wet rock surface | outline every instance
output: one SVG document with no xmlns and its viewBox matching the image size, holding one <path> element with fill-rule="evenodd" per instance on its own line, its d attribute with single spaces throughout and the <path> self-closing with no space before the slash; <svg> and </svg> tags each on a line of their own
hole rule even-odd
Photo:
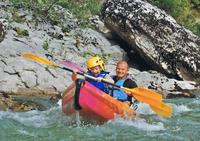
<svg viewBox="0 0 200 141">
<path fill-rule="evenodd" d="M 37 106 L 29 102 L 21 102 L 11 97 L 6 94 L 0 94 L 0 110 L 11 110 L 16 112 L 20 112 L 24 111 L 23 112 L 25 111 L 36 110 L 36 108 Z"/>
<path fill-rule="evenodd" d="M 33 110 L 46 110 L 52 107 L 53 106 L 57 105 L 58 101 L 61 99 L 61 95 L 60 94 L 52 93 L 52 91 L 44 91 L 36 89 L 29 89 L 25 88 L 27 89 L 19 89 L 19 91 L 15 93 L 9 93 L 1 92 L 0 95 L 0 110 L 10 110 L 16 112 L 23 112 Z"/>
</svg>

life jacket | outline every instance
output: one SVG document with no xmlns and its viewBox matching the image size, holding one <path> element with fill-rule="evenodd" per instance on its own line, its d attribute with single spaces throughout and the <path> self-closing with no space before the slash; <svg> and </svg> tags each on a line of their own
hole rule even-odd
<svg viewBox="0 0 200 141">
<path fill-rule="evenodd" d="M 109 91 L 108 89 L 103 82 L 99 82 L 89 79 L 86 80 L 91 83 L 93 85 L 106 93 L 110 92 Z M 99 77 L 105 78 L 105 76 L 109 74 L 109 72 L 103 71 L 102 71 L 96 76 L 95 76 L 89 71 L 87 74 L 91 76 L 96 77 L 96 78 Z"/>
<path fill-rule="evenodd" d="M 124 91 L 116 89 L 113 89 L 112 92 L 112 96 L 117 99 L 121 101 L 128 101 L 129 100 L 127 95 Z M 119 86 L 123 86 L 123 85 L 125 81 L 126 80 L 118 80 L 115 84 Z"/>
</svg>

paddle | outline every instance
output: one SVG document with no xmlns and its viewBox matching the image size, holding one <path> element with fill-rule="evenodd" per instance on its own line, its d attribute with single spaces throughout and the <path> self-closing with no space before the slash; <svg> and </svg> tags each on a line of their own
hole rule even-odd
<svg viewBox="0 0 200 141">
<path fill-rule="evenodd" d="M 148 102 L 152 103 L 156 103 L 157 104 L 161 102 L 163 100 L 161 95 L 157 93 L 146 88 L 140 87 L 132 89 L 129 90 L 127 88 L 123 88 L 123 90 L 124 89 L 128 91 L 130 91 L 135 94 L 131 95 L 137 98 L 135 99 L 141 99 L 140 101 L 148 103 Z M 66 66 L 67 67 L 68 67 L 78 70 L 79 72 L 83 72 L 84 73 L 83 67 L 82 69 L 78 64 L 77 64 L 67 60 L 63 60 L 61 61 L 60 62 L 60 63 Z M 122 87 L 117 86 L 117 88 L 122 89 L 122 88 Z M 104 81 L 106 82 L 104 83 L 110 83 L 108 82 Z M 116 85 L 113 86 L 116 88 Z M 97 78 L 93 78 L 91 79 L 95 79 Z M 109 85 L 113 85 L 112 83 Z M 145 94 L 145 95 L 143 94 L 144 92 Z"/>
<path fill-rule="evenodd" d="M 157 93 L 152 90 L 148 90 L 147 88 L 140 87 L 131 89 L 129 88 L 124 88 L 123 86 L 123 90 L 124 89 L 131 92 L 132 96 L 138 100 L 138 101 L 146 103 L 150 105 L 151 109 L 159 115 L 166 117 L 171 117 L 172 113 L 172 107 L 168 105 L 164 104 L 162 100 L 163 100 L 161 95 Z"/>
<path fill-rule="evenodd" d="M 172 106 L 167 104 L 162 103 L 159 108 L 159 106 L 157 106 L 155 107 L 151 105 L 149 106 L 151 107 L 153 111 L 162 116 L 166 117 L 170 117 L 172 113 Z"/>
<path fill-rule="evenodd" d="M 132 89 L 118 86 L 118 85 L 105 81 L 107 80 L 102 79 L 102 82 L 113 86 L 117 88 L 122 89 L 128 91 L 130 91 L 135 98 L 139 101 L 144 102 L 150 105 L 151 108 L 152 106 L 152 110 L 153 110 L 158 114 L 166 117 L 170 117 L 172 113 L 172 108 L 169 106 L 164 104 L 162 101 L 163 100 L 161 95 L 155 92 L 149 90 L 145 88 L 134 88 Z M 73 72 L 73 70 L 69 68 L 60 66 L 57 64 L 44 58 L 37 56 L 33 54 L 25 54 L 21 55 L 25 58 L 28 58 L 36 61 L 43 64 L 53 67 L 62 69 L 68 71 Z M 80 75 L 84 76 L 89 79 L 96 80 L 97 82 L 97 78 L 93 77 L 81 72 L 76 72 Z"/>
<path fill-rule="evenodd" d="M 61 64 L 70 68 L 72 68 L 80 72 L 84 73 L 85 72 L 84 69 L 77 64 L 67 60 L 63 60 L 59 62 Z"/>
<path fill-rule="evenodd" d="M 129 89 L 124 88 L 125 89 L 129 91 L 131 91 L 135 93 L 136 97 L 138 97 L 139 99 L 140 94 L 143 98 L 146 96 L 142 95 L 141 94 L 141 93 L 145 93 L 147 95 L 146 97 L 148 100 L 150 96 L 151 97 L 150 100 L 151 98 L 154 102 L 158 101 L 156 102 L 162 101 L 162 96 L 159 94 L 153 91 L 143 87 L 140 87 L 136 88 L 128 90 Z M 84 73 L 84 69 L 82 68 L 77 64 L 67 60 L 63 60 L 59 62 L 67 67 L 69 67 L 75 69 L 80 72 Z M 111 83 L 107 82 L 103 79 L 102 81 L 106 83 L 110 83 L 108 84 L 113 85 L 113 83 L 109 84 Z M 122 88 L 122 87 L 117 86 L 117 89 L 118 88 Z M 95 79 L 97 78 L 93 78 L 91 79 Z M 116 87 L 116 85 L 114 85 L 115 87 Z"/>
<path fill-rule="evenodd" d="M 171 116 L 172 111 L 172 107 L 163 103 L 162 104 L 162 99 L 163 100 L 161 95 L 153 91 L 143 87 L 139 87 L 137 88 L 127 90 L 132 92 L 133 93 L 135 93 L 131 96 L 136 97 L 136 99 L 139 99 L 139 101 L 147 103 L 151 103 L 150 108 L 158 114 L 167 117 Z M 78 71 L 83 73 L 85 72 L 84 69 L 77 64 L 73 62 L 67 60 L 63 60 L 59 62 L 64 66 L 69 67 L 78 70 Z M 128 89 L 126 88 L 124 88 L 126 90 Z M 118 89 L 122 89 L 122 88 L 120 88 Z M 145 92 L 145 96 L 144 94 Z M 160 107 L 159 105 L 160 103 Z"/>
</svg>

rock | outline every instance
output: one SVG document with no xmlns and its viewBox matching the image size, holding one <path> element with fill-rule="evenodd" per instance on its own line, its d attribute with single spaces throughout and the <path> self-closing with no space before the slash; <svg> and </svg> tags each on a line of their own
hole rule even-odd
<svg viewBox="0 0 200 141">
<path fill-rule="evenodd" d="M 6 110 L 8 109 L 17 112 L 23 112 L 33 110 L 46 110 L 52 107 L 52 105 L 56 105 L 59 100 L 60 100 L 61 96 L 61 94 L 57 94 L 56 92 L 52 93 L 52 90 L 47 91 L 47 90 L 31 89 L 26 89 L 22 88 L 17 91 L 19 92 L 7 93 L 1 92 L 0 95 L 0 110 Z"/>
<path fill-rule="evenodd" d="M 71 73 L 63 71 L 62 69 L 51 68 L 47 66 L 28 59 L 23 58 L 22 54 L 27 53 L 31 53 L 53 61 L 59 64 L 61 60 L 67 60 L 85 67 L 86 59 L 95 54 L 102 56 L 106 64 L 107 70 L 114 74 L 116 62 L 125 58 L 127 58 L 126 53 L 113 39 L 110 35 L 111 32 L 105 28 L 104 23 L 97 17 L 93 19 L 97 26 L 98 32 L 90 28 L 82 29 L 78 28 L 78 21 L 71 14 L 68 10 L 58 6 L 53 8 L 53 10 L 58 10 L 59 14 L 64 16 L 58 24 L 55 18 L 49 22 L 48 21 L 44 23 L 38 22 L 37 25 L 35 23 L 31 23 L 33 16 L 28 11 L 24 11 L 21 8 L 17 13 L 26 21 L 25 23 L 21 22 L 20 23 L 14 22 L 8 23 L 7 21 L 0 22 L 0 41 L 0 106 L 1 110 L 9 109 L 15 111 L 26 111 L 35 109 L 40 110 L 44 110 L 50 107 L 44 103 L 49 103 L 53 106 L 61 97 L 63 92 L 69 85 L 72 81 L 70 77 Z M 109 25 L 112 26 L 111 31 L 118 33 L 119 31 L 121 38 L 131 37 L 130 43 L 134 45 L 135 51 L 139 50 L 139 54 L 143 56 L 150 65 L 158 66 L 159 70 L 163 70 L 160 72 L 168 72 L 168 74 L 176 75 L 169 66 L 169 71 L 155 63 L 161 63 L 165 65 L 168 63 L 163 56 L 166 54 L 159 56 L 159 50 L 163 51 L 156 41 L 148 39 L 154 35 L 165 48 L 165 40 L 157 35 L 158 33 L 155 29 L 150 32 L 150 30 L 146 24 L 141 24 L 141 28 L 147 29 L 148 37 L 139 30 L 138 30 L 139 25 L 135 26 L 138 28 L 131 28 L 130 34 L 122 30 L 117 24 L 121 20 L 117 20 L 115 25 L 110 24 L 109 19 L 112 24 L 112 22 L 107 15 L 105 24 L 109 27 Z M 164 77 L 159 73 L 155 72 L 143 72 L 134 69 L 132 73 L 133 77 L 135 77 L 139 86 L 145 86 L 166 93 L 174 93 L 177 91 L 186 90 L 181 84 L 177 85 L 182 88 L 176 91 L 174 82 L 178 83 L 175 79 L 171 79 Z M 143 19 L 147 23 L 150 19 L 145 20 L 145 13 L 140 15 L 136 12 L 139 18 Z M 5 19 L 9 19 L 9 14 L 1 14 L 0 18 Z M 165 28 L 166 32 L 162 33 L 164 35 L 171 30 L 166 24 Z M 6 4 L 4 8 L 0 9 L 0 13 L 7 13 L 6 9 Z M 53 57 L 48 58 L 45 54 L 49 54 Z M 141 1 L 133 1 L 133 5 L 137 3 Z M 182 27 L 179 35 L 182 36 Z M 112 41 L 108 40 L 105 36 L 109 37 Z M 192 89 L 189 92 L 197 87 L 189 87 Z M 184 86 L 192 86 L 187 83 Z M 134 25 L 138 21 L 133 21 Z M 161 62 L 155 62 L 155 59 L 159 61 Z M 132 37 L 136 39 L 132 41 Z M 2 7 L 1 2 L 0 3 L 0 7 Z M 112 2 L 116 3 L 116 0 Z M 112 1 L 108 1 L 109 4 Z M 2 9 L 5 12 L 1 12 Z M 9 28 L 6 27 L 9 24 Z M 152 54 L 156 52 L 158 54 Z"/>
<path fill-rule="evenodd" d="M 29 103 L 28 105 L 28 103 L 24 103 L 18 102 L 9 96 L 5 94 L 0 93 L 0 110 L 4 110 L 4 111 L 8 109 L 16 112 L 28 111 L 36 109 L 36 107 L 35 107 Z"/>
<path fill-rule="evenodd" d="M 31 53 L 48 59 L 52 59 L 46 57 L 45 54 L 51 54 L 54 61 L 59 64 L 59 61 L 68 60 L 85 67 L 85 62 L 88 57 L 95 54 L 99 54 L 106 57 L 109 61 L 121 59 L 125 53 L 122 50 L 119 45 L 113 45 L 100 33 L 91 29 L 77 29 L 77 20 L 72 17 L 69 12 L 64 9 L 60 9 L 61 11 L 66 12 L 65 18 L 61 20 L 64 24 L 68 19 L 74 21 L 73 23 L 69 21 L 65 26 L 53 25 L 50 23 L 38 23 L 38 25 L 31 23 L 32 15 L 21 9 L 17 12 L 27 21 L 25 23 L 21 22 L 19 23 L 10 21 L 8 30 L 0 30 L 3 34 L 0 44 L 0 93 L 7 94 L 10 98 L 3 102 L 5 98 L 0 99 L 0 102 L 4 103 L 3 109 L 11 109 L 14 111 L 24 111 L 34 109 L 47 109 L 48 107 L 36 101 L 28 100 L 32 97 L 37 99 L 45 97 L 46 98 L 45 103 L 51 103 L 55 104 L 61 97 L 62 93 L 72 81 L 70 75 L 72 74 L 61 69 L 51 68 L 47 66 L 31 60 L 23 58 L 21 54 L 27 53 Z M 68 35 L 64 34 L 63 28 L 69 28 Z M 109 59 L 111 53 L 114 59 Z M 80 43 L 77 43 L 78 39 Z M 95 48 L 99 48 L 96 51 Z"/>
<path fill-rule="evenodd" d="M 169 77 L 171 77 L 182 80 L 189 80 L 193 81 L 200 82 L 200 39 L 191 32 L 178 24 L 172 17 L 168 15 L 163 11 L 153 6 L 148 3 L 141 0 L 136 0 L 132 1 L 128 0 L 108 0 L 104 2 L 101 14 L 101 18 L 103 19 L 105 24 L 111 31 L 115 33 L 130 45 L 133 50 L 144 60 L 149 67 L 153 67 L 153 69 L 165 74 Z"/>
<path fill-rule="evenodd" d="M 147 71 L 141 72 L 135 69 L 130 68 L 129 72 L 135 80 L 138 86 L 146 87 L 150 89 L 156 90 L 157 92 L 161 94 L 165 97 L 169 98 L 176 97 L 185 97 L 192 98 L 197 96 L 200 92 L 200 87 L 193 81 L 179 81 L 175 79 L 172 79 L 168 78 L 162 74 L 155 71 Z"/>
<path fill-rule="evenodd" d="M 196 95 L 195 95 L 191 93 L 185 92 L 176 92 L 172 93 L 167 93 L 169 94 L 165 97 L 169 99 L 176 98 L 196 98 Z"/>
<path fill-rule="evenodd" d="M 8 24 L 7 20 L 5 19 L 0 19 L 0 42 L 3 41 L 3 40 L 5 36 Z"/>
</svg>

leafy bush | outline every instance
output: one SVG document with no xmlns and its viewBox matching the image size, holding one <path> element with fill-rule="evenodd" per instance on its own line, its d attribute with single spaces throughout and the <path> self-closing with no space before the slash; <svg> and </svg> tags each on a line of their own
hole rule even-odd
<svg viewBox="0 0 200 141">
<path fill-rule="evenodd" d="M 191 2 L 194 8 L 200 9 L 200 0 L 191 0 Z"/>
<path fill-rule="evenodd" d="M 84 18 L 88 18 L 99 13 L 100 12 L 101 4 L 101 0 L 59 0 L 58 3 L 60 5 L 63 7 L 68 9 L 75 15 L 79 18 L 81 19 Z"/>
<path fill-rule="evenodd" d="M 82 24 L 87 24 L 88 22 L 88 18 L 99 13 L 100 12 L 101 4 L 101 0 L 10 0 L 13 4 L 14 7 L 19 8 L 24 8 L 32 11 L 33 12 L 33 16 L 38 17 L 39 17 L 43 20 L 51 20 L 56 23 L 60 21 L 59 20 L 61 17 L 58 12 L 54 11 L 52 7 L 56 5 L 59 5 L 70 10 L 71 13 L 81 21 L 82 21 Z"/>
<path fill-rule="evenodd" d="M 59 0 L 58 4 L 65 8 L 69 9 L 73 14 L 74 15 L 80 20 L 80 22 L 81 26 L 85 27 L 92 26 L 89 23 L 88 19 L 94 15 L 96 15 L 100 12 L 101 6 L 101 0 Z"/>
<path fill-rule="evenodd" d="M 194 29 L 194 33 L 200 37 L 200 23 L 196 23 L 194 27 L 195 31 Z"/>
</svg>

